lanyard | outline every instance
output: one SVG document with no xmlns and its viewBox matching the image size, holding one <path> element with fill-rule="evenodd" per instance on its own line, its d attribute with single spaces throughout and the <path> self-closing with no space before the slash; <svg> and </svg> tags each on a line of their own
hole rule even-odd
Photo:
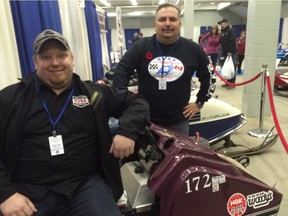
<svg viewBox="0 0 288 216">
<path fill-rule="evenodd" d="M 169 56 L 174 50 L 177 46 L 179 42 L 179 39 L 177 39 L 176 43 L 175 43 L 164 58 L 163 53 L 158 40 L 156 39 L 158 38 L 155 38 L 158 49 L 162 58 L 162 65 L 161 78 L 163 78 L 164 68 L 164 62 L 167 56 Z"/>
<path fill-rule="evenodd" d="M 68 97 L 57 118 L 55 122 L 49 112 L 47 105 L 40 91 L 40 89 L 36 82 L 36 78 L 34 83 L 36 90 L 40 97 L 41 98 L 42 104 L 47 114 L 48 114 L 49 120 L 52 126 L 52 134 L 55 138 L 56 134 L 56 129 L 55 131 L 56 126 L 62 117 L 65 111 L 68 106 L 68 104 L 75 90 L 75 86 L 73 84 L 73 86 Z"/>
</svg>

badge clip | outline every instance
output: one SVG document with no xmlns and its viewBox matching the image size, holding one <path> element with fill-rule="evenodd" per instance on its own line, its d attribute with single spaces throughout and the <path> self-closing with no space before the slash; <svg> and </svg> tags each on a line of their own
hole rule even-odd
<svg viewBox="0 0 288 216">
<path fill-rule="evenodd" d="M 57 135 L 56 130 L 54 128 L 52 132 L 53 137 L 56 137 Z"/>
</svg>

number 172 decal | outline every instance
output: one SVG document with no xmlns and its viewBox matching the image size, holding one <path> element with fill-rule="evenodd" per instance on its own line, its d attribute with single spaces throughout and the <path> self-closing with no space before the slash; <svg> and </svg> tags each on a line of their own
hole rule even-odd
<svg viewBox="0 0 288 216">
<path fill-rule="evenodd" d="M 199 189 L 203 189 L 212 187 L 212 192 L 220 191 L 219 190 L 219 185 L 226 182 L 226 178 L 225 175 L 215 176 L 211 177 L 209 174 L 205 174 L 202 176 L 196 176 L 192 178 L 190 178 L 185 181 L 186 187 L 186 194 L 191 193 L 194 191 L 198 191 Z"/>
</svg>

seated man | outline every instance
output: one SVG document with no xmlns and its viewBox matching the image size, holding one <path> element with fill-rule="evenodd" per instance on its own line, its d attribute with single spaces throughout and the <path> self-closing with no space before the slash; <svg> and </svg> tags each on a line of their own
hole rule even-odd
<svg viewBox="0 0 288 216">
<path fill-rule="evenodd" d="M 33 45 L 34 53 L 33 60 L 37 72 L 23 78 L 20 82 L 7 87 L 0 91 L 0 216 L 20 215 L 55 216 L 83 215 L 114 216 L 121 215 L 116 203 L 123 191 L 119 165 L 119 160 L 133 154 L 137 132 L 142 130 L 149 121 L 149 107 L 147 103 L 140 95 L 127 91 L 120 91 L 109 86 L 96 84 L 90 81 L 82 81 L 73 71 L 73 55 L 67 40 L 60 34 L 52 30 L 45 30 L 36 37 Z M 113 139 L 107 121 L 111 117 L 119 118 L 119 126 Z"/>
</svg>

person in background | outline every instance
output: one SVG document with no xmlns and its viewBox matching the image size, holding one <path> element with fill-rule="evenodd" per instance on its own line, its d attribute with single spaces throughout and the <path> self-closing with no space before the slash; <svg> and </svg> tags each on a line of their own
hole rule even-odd
<svg viewBox="0 0 288 216">
<path fill-rule="evenodd" d="M 200 41 L 203 36 L 207 33 L 209 32 L 206 31 L 202 31 L 204 32 L 201 32 L 198 38 L 198 44 L 200 44 Z"/>
<path fill-rule="evenodd" d="M 165 127 L 174 129 L 188 135 L 189 126 L 188 119 L 201 110 L 204 103 L 210 98 L 216 83 L 212 83 L 211 72 L 208 68 L 209 62 L 208 58 L 203 49 L 196 43 L 189 39 L 184 38 L 180 36 L 180 29 L 181 25 L 179 8 L 172 4 L 165 3 L 158 6 L 156 11 L 155 22 L 155 28 L 156 34 L 150 37 L 146 37 L 140 40 L 131 47 L 122 58 L 117 67 L 113 79 L 113 86 L 122 89 L 126 89 L 130 79 L 136 69 L 138 76 L 138 90 L 139 94 L 143 95 L 150 105 L 151 121 Z M 190 103 L 191 83 L 192 77 L 195 71 L 198 78 L 201 84 L 196 101 Z"/>
<path fill-rule="evenodd" d="M 140 31 L 139 36 L 140 39 L 143 38 L 143 33 L 141 32 Z"/>
<path fill-rule="evenodd" d="M 220 66 L 222 67 L 225 61 L 228 56 L 231 56 L 233 60 L 235 68 L 235 72 L 236 70 L 236 66 L 235 62 L 236 58 L 236 36 L 233 29 L 230 27 L 227 19 L 224 19 L 218 22 L 219 25 L 220 23 L 221 29 L 221 36 L 220 41 L 221 49 Z M 234 73 L 234 77 L 232 79 L 228 80 L 227 81 L 232 84 L 236 82 L 236 73 Z M 222 87 L 227 87 L 227 89 L 231 89 L 235 88 L 235 86 L 224 84 L 223 83 Z"/>
<path fill-rule="evenodd" d="M 218 32 L 218 26 L 216 25 L 214 26 L 212 26 L 209 32 L 204 35 L 200 40 L 200 44 L 202 48 L 203 48 L 207 55 L 211 57 L 212 65 L 213 63 L 214 68 L 216 68 L 217 63 L 219 54 L 220 38 L 220 36 Z"/>
<path fill-rule="evenodd" d="M 123 192 L 119 163 L 119 159 L 127 157 L 133 153 L 137 134 L 143 130 L 149 122 L 149 104 L 138 94 L 102 85 L 89 81 L 81 81 L 80 77 L 73 72 L 74 58 L 66 39 L 61 33 L 48 29 L 41 33 L 35 38 L 33 46 L 34 53 L 33 60 L 36 72 L 5 88 L 0 91 L 0 216 L 25 215 L 50 216 L 54 215 L 63 216 L 99 215 L 114 216 L 122 216 L 116 204 Z M 116 135 L 112 138 L 108 124 L 108 120 L 110 116 L 118 118 L 120 123 Z"/>
<path fill-rule="evenodd" d="M 132 44 L 133 44 L 139 40 L 140 39 L 141 39 L 139 36 L 138 32 L 135 32 L 133 36 L 134 37 L 132 41 L 131 40 L 127 41 Z"/>
<path fill-rule="evenodd" d="M 237 73 L 240 74 L 241 74 L 241 70 L 243 59 L 244 61 L 245 54 L 246 38 L 246 31 L 242 30 L 244 31 L 241 31 L 240 35 L 241 36 L 236 39 L 236 46 L 237 50 L 236 63 Z"/>
</svg>

